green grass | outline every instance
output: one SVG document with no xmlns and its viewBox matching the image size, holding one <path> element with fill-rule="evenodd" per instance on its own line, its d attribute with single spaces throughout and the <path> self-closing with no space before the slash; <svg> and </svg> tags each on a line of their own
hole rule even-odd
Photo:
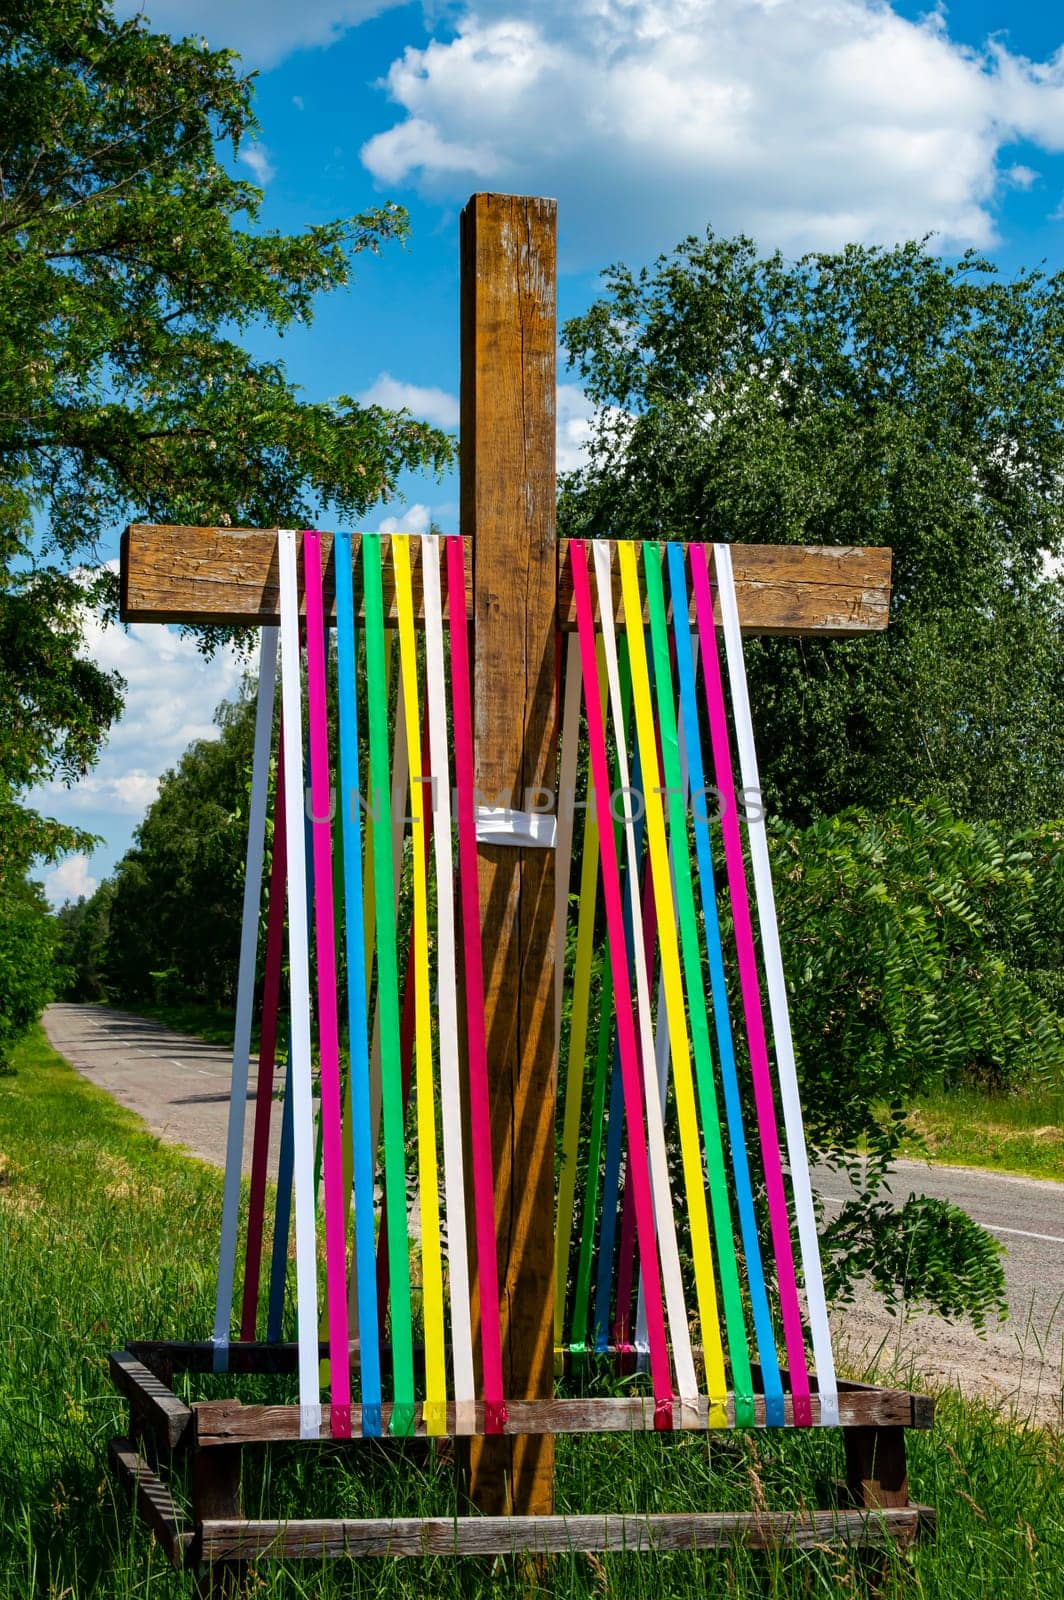
<svg viewBox="0 0 1064 1600">
<path fill-rule="evenodd" d="M 106 1352 L 129 1337 L 201 1337 L 210 1329 L 220 1176 L 157 1142 L 133 1116 L 69 1070 L 37 1033 L 17 1052 L 17 1074 L 0 1079 L 0 1600 L 125 1600 L 192 1596 L 192 1577 L 170 1573 L 147 1534 L 133 1523 L 106 1470 L 106 1441 L 125 1426 L 124 1410 L 106 1379 Z M 946 1395 L 933 1435 L 910 1435 L 912 1495 L 939 1507 L 939 1540 L 892 1562 L 879 1593 L 930 1600 L 1064 1600 L 1064 1447 L 1058 1433 L 1012 1429 L 986 1409 Z M 499 1593 L 639 1597 L 655 1600 L 725 1593 L 745 1600 L 805 1596 L 841 1600 L 868 1592 L 856 1558 L 845 1552 L 782 1552 L 767 1557 L 739 1551 L 725 1556 L 578 1557 L 558 1560 L 540 1580 L 526 1564 L 505 1562 L 261 1565 L 251 1592 L 262 1600 L 360 1595 L 485 1597 Z M 560 1510 L 784 1508 L 825 1502 L 843 1468 L 837 1435 L 674 1437 L 559 1440 L 557 1481 Z M 249 1473 L 246 1505 L 274 1514 L 446 1514 L 456 1507 L 452 1476 L 411 1455 L 341 1456 L 325 1451 L 279 1452 Z M 207 1379 L 197 1394 L 229 1381 Z"/>
<path fill-rule="evenodd" d="M 908 1122 L 913 1134 L 902 1153 L 919 1158 L 929 1156 L 937 1163 L 972 1166 L 1064 1182 L 1064 1087 L 1003 1093 L 961 1089 L 941 1090 L 916 1102 Z"/>
</svg>

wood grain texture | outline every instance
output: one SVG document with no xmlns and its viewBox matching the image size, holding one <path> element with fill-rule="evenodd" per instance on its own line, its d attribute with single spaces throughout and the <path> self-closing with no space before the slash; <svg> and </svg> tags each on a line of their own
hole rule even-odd
<svg viewBox="0 0 1064 1600">
<path fill-rule="evenodd" d="M 196 1528 L 189 1559 L 198 1567 L 195 1590 L 198 1600 L 236 1600 L 241 1593 L 242 1564 L 239 1558 L 228 1558 L 204 1552 L 201 1530 L 203 1522 L 212 1519 L 240 1520 L 241 1516 L 241 1485 L 243 1452 L 238 1444 L 207 1451 L 197 1448 L 192 1457 L 191 1486 L 192 1513 Z"/>
<path fill-rule="evenodd" d="M 121 619 L 126 622 L 154 621 L 214 625 L 255 626 L 279 624 L 279 585 L 276 529 L 263 530 L 135 524 L 128 527 L 121 540 Z M 322 534 L 324 612 L 327 622 L 335 622 L 335 572 L 332 533 Z M 382 536 L 385 622 L 397 623 L 389 536 Z M 412 589 L 416 616 L 422 616 L 423 600 L 420 541 L 411 540 Z M 357 558 L 353 567 L 355 614 L 360 621 L 363 616 L 362 567 Z M 467 551 L 467 591 L 471 607 L 471 557 Z M 302 611 L 302 565 L 299 561 L 300 601 Z M 351 538 L 356 557 L 361 538 Z"/>
<path fill-rule="evenodd" d="M 505 1433 L 510 1438 L 592 1433 L 653 1431 L 653 1402 L 648 1396 L 615 1398 L 510 1400 Z M 239 1401 L 201 1402 L 195 1406 L 197 1444 L 205 1449 L 238 1443 L 300 1442 L 299 1406 L 242 1405 Z M 844 1428 L 904 1428 L 910 1424 L 912 1397 L 905 1391 L 871 1390 L 839 1393 L 840 1425 Z M 707 1400 L 701 1396 L 697 1407 L 683 1409 L 677 1401 L 673 1408 L 674 1431 L 705 1431 L 708 1427 Z M 319 1440 L 302 1440 L 306 1444 L 331 1442 L 329 1408 L 324 1405 Z M 454 1404 L 448 1404 L 444 1436 L 457 1437 Z M 755 1426 L 765 1427 L 764 1397 L 755 1396 Z M 425 1431 L 420 1402 L 415 1407 L 414 1434 L 421 1437 Z M 352 1411 L 352 1438 L 361 1438 L 360 1408 Z M 483 1406 L 475 1407 L 475 1428 L 484 1429 Z M 790 1397 L 785 1399 L 785 1425 L 794 1423 Z M 819 1425 L 819 1400 L 812 1398 L 812 1423 Z M 391 1403 L 381 1406 L 385 1428 L 391 1415 Z M 729 1423 L 734 1426 L 734 1401 L 728 1396 Z"/>
<path fill-rule="evenodd" d="M 831 638 L 884 630 L 888 625 L 891 588 L 892 552 L 889 548 L 833 546 L 752 545 L 737 543 L 730 545 L 742 632 L 754 635 L 803 636 L 814 632 Z M 561 629 L 574 630 L 576 623 L 567 539 L 559 541 L 558 590 L 558 616 Z M 618 629 L 626 627 L 618 566 L 615 560 L 613 575 L 614 615 Z M 597 594 L 594 599 L 596 622 L 599 616 Z"/>
<path fill-rule="evenodd" d="M 846 1545 L 868 1548 L 907 1548 L 934 1525 L 934 1514 L 926 1508 L 914 1506 L 877 1511 L 843 1511 L 561 1516 L 521 1516 L 305 1521 L 208 1521 L 201 1530 L 204 1557 L 249 1559 L 260 1555 L 309 1559 L 518 1554 L 525 1552 L 542 1555 L 587 1551 L 637 1552 L 679 1550 L 711 1550 L 740 1544 L 750 1548 L 805 1548 Z"/>
<path fill-rule="evenodd" d="M 853 1506 L 870 1508 L 903 1506 L 908 1504 L 908 1485 L 904 1426 L 861 1426 L 847 1428 L 844 1432 L 848 1492 Z"/>
<path fill-rule="evenodd" d="M 181 1443 L 193 1420 L 192 1410 L 173 1394 L 154 1372 L 125 1350 L 112 1352 L 109 1357 L 109 1370 L 113 1384 L 129 1400 L 135 1424 L 149 1432 L 158 1445 L 172 1451 Z"/>
<path fill-rule="evenodd" d="M 133 1498 L 140 1516 L 154 1533 L 166 1557 L 175 1569 L 183 1568 L 192 1536 L 167 1487 L 138 1452 L 134 1443 L 125 1437 L 110 1441 L 109 1456 L 112 1467 Z"/>
<path fill-rule="evenodd" d="M 277 530 L 131 525 L 122 537 L 122 620 L 253 626 L 278 623 Z M 891 551 L 879 548 L 747 545 L 734 543 L 732 550 L 741 623 L 745 633 L 800 636 L 810 633 L 841 637 L 884 629 L 888 623 L 891 586 Z M 557 546 L 557 620 L 563 630 L 575 628 L 567 539 Z M 327 620 L 335 616 L 332 534 L 324 534 L 324 601 Z M 421 616 L 422 598 L 419 544 L 411 547 L 415 614 Z M 397 621 L 389 561 L 385 562 L 385 620 Z M 471 549 L 467 545 L 467 600 L 470 617 L 473 613 Z M 357 563 L 354 576 L 356 615 L 362 615 L 361 568 Z M 615 571 L 615 623 L 625 627 L 618 576 Z"/>
<path fill-rule="evenodd" d="M 485 797 L 509 795 L 524 809 L 531 791 L 555 792 L 557 752 L 555 720 L 556 543 L 555 535 L 556 205 L 538 198 L 477 194 L 463 210 L 461 226 L 461 526 L 472 539 L 474 616 L 474 736 L 477 785 Z M 478 846 L 484 962 L 489 1089 L 492 1109 L 504 1380 L 506 1398 L 548 1397 L 553 1391 L 553 1261 L 555 1058 L 553 1030 L 554 932 L 554 851 Z M 553 1444 L 548 1438 L 519 1442 L 477 1440 L 469 1450 L 468 1487 L 482 1512 L 545 1514 L 553 1509 Z"/>
<path fill-rule="evenodd" d="M 205 1341 L 131 1341 L 125 1348 L 152 1370 L 163 1364 L 178 1372 L 213 1372 L 214 1344 Z M 229 1347 L 229 1370 L 234 1373 L 284 1374 L 297 1372 L 298 1348 L 297 1343 L 233 1342 Z M 892 1418 L 902 1395 L 910 1408 L 902 1425 L 925 1431 L 934 1426 L 935 1399 L 931 1396 L 839 1378 L 837 1385 L 840 1395 L 887 1395 Z M 636 1371 L 635 1352 L 607 1350 L 606 1354 L 619 1377 Z M 567 1375 L 573 1370 L 584 1370 L 586 1357 L 574 1357 L 563 1351 L 562 1370 Z M 758 1363 L 750 1364 L 755 1393 L 763 1391 L 763 1378 Z M 386 1344 L 381 1347 L 382 1371 L 391 1371 L 391 1347 Z M 423 1347 L 414 1346 L 415 1372 L 424 1372 Z M 704 1377 L 701 1346 L 693 1347 L 697 1372 Z M 357 1362 L 359 1346 L 356 1339 L 350 1345 L 352 1360 Z M 789 1372 L 782 1368 L 783 1390 L 790 1388 Z M 328 1357 L 328 1344 L 322 1341 L 319 1352 L 323 1360 Z M 814 1373 L 809 1376 L 814 1395 L 817 1387 Z"/>
</svg>

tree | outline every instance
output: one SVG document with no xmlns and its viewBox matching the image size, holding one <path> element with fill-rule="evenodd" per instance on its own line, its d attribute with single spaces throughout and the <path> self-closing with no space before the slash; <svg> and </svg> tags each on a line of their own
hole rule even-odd
<svg viewBox="0 0 1064 1600">
<path fill-rule="evenodd" d="M 823 1239 L 832 1297 L 844 1297 L 854 1279 L 866 1271 L 889 1299 L 923 1300 L 948 1316 L 965 1312 L 980 1320 L 992 1309 L 1003 1288 L 995 1246 L 969 1218 L 937 1201 L 911 1197 L 898 1208 L 882 1192 L 906 1131 L 906 1116 L 919 1094 L 963 1081 L 1001 1090 L 1059 1077 L 1064 1051 L 1060 972 L 1064 947 L 1064 823 L 1013 832 L 987 823 L 960 822 L 938 803 L 872 815 L 856 811 L 818 820 L 804 830 L 776 821 L 771 839 L 807 1137 L 822 1158 L 851 1172 L 856 1196 L 832 1219 Z"/>
<path fill-rule="evenodd" d="M 89 898 L 81 897 L 75 902 L 67 902 L 56 911 L 57 935 L 56 962 L 58 971 L 59 997 L 71 1001 L 98 1001 L 107 998 L 104 965 L 109 934 L 113 884 L 109 879 L 103 882 Z"/>
<path fill-rule="evenodd" d="M 302 399 L 278 362 L 253 358 L 237 340 L 253 323 L 279 331 L 312 318 L 316 295 L 348 284 L 353 256 L 405 236 L 406 217 L 392 205 L 286 236 L 258 225 L 261 191 L 231 173 L 223 157 L 255 131 L 251 79 L 238 73 L 232 53 L 150 33 L 141 17 L 118 23 L 103 0 L 10 0 L 0 16 L 0 801 L 9 871 L 87 842 L 79 832 L 48 823 L 16 805 L 20 792 L 55 775 L 74 779 L 90 765 L 121 702 L 121 682 L 78 654 L 84 605 L 115 605 L 113 575 L 72 570 L 97 567 L 100 541 L 127 520 L 264 525 L 306 523 L 323 502 L 352 520 L 391 490 L 402 468 L 441 467 L 450 458 L 450 439 L 407 415 L 358 405 L 348 397 L 313 404 Z"/>
<path fill-rule="evenodd" d="M 8 1067 L 11 1050 L 53 997 L 56 978 L 55 960 L 56 930 L 39 884 L 16 880 L 13 884 L 0 882 L 0 1072 Z"/>
<path fill-rule="evenodd" d="M 218 708 L 219 738 L 191 744 L 174 769 L 163 775 L 158 795 L 135 832 L 134 843 L 89 905 L 108 894 L 108 927 L 101 965 L 104 984 L 123 1002 L 181 999 L 226 1005 L 234 1004 L 253 753 L 255 697 L 249 693 Z"/>
<path fill-rule="evenodd" d="M 1021 824 L 1060 814 L 1064 777 L 1064 592 L 1046 569 L 1064 548 L 1064 277 L 1030 272 L 1007 284 L 972 253 L 951 265 L 917 242 L 890 249 L 858 247 L 788 263 L 778 254 L 761 260 L 749 239 L 722 239 L 708 231 L 638 274 L 618 265 L 606 272 L 606 295 L 564 328 L 563 340 L 598 410 L 588 464 L 563 483 L 560 530 L 572 534 L 890 546 L 895 551 L 891 625 L 884 635 L 853 640 L 752 640 L 748 657 L 771 804 L 796 822 L 858 803 L 878 809 L 904 798 L 944 800 L 959 814 Z"/>
</svg>

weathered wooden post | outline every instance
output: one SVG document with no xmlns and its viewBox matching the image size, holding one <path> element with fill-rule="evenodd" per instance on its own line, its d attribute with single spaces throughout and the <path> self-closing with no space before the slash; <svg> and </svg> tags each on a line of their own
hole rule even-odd
<svg viewBox="0 0 1064 1600">
<path fill-rule="evenodd" d="M 461 227 L 461 526 L 473 543 L 475 753 L 477 784 L 486 802 L 539 808 L 555 787 L 555 656 L 557 576 L 555 532 L 556 204 L 541 198 L 476 193 L 462 212 Z M 554 851 L 519 848 L 504 843 L 479 846 L 488 1051 L 496 1170 L 497 1220 L 506 1394 L 513 1399 L 550 1397 L 553 1380 L 554 1111 L 557 1069 L 553 1020 L 554 954 Z M 483 1511 L 547 1514 L 553 1510 L 553 1440 L 547 1436 L 472 1440 L 468 1490 Z"/>
</svg>

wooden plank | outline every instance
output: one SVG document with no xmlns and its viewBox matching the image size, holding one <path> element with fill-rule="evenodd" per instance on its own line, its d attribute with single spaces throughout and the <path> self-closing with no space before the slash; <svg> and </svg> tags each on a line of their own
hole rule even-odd
<svg viewBox="0 0 1064 1600">
<path fill-rule="evenodd" d="M 180 1444 L 193 1419 L 193 1413 L 149 1368 L 127 1351 L 113 1351 L 108 1358 L 111 1381 L 129 1399 L 136 1421 L 150 1432 L 157 1442 L 172 1451 Z"/>
<path fill-rule="evenodd" d="M 840 1546 L 908 1548 L 934 1525 L 934 1513 L 917 1506 L 877 1511 L 846 1511 L 605 1515 L 593 1516 L 513 1516 L 305 1521 L 255 1520 L 211 1520 L 201 1527 L 204 1558 L 379 1558 L 533 1553 L 543 1555 L 590 1551 L 628 1552 L 712 1550 L 739 1545 L 759 1549 Z"/>
<path fill-rule="evenodd" d="M 506 1434 L 511 1437 L 653 1430 L 653 1405 L 650 1397 L 509 1400 Z M 203 1448 L 232 1443 L 297 1442 L 300 1438 L 299 1408 L 295 1405 L 245 1405 L 229 1400 L 221 1402 L 200 1402 L 195 1407 L 198 1444 Z M 907 1427 L 912 1399 L 905 1391 L 877 1390 L 866 1392 L 841 1392 L 838 1400 L 841 1427 Z M 708 1428 L 707 1401 L 702 1396 L 697 1407 L 687 1411 L 676 1402 L 672 1410 L 675 1431 L 704 1431 Z M 448 1405 L 444 1436 L 456 1437 L 454 1404 Z M 765 1427 L 764 1397 L 755 1396 L 755 1426 Z M 329 1407 L 323 1406 L 320 1441 L 330 1441 Z M 352 1437 L 361 1437 L 359 1407 L 352 1410 Z M 421 1404 L 415 1405 L 415 1435 L 424 1434 Z M 785 1426 L 794 1425 L 790 1397 L 785 1398 Z M 476 1406 L 475 1425 L 481 1431 L 484 1423 L 483 1406 Z M 812 1398 L 813 1424 L 819 1425 L 819 1400 Z M 392 1407 L 386 1401 L 381 1410 L 386 1430 Z M 728 1397 L 729 1424 L 734 1427 L 734 1402 Z"/>
<path fill-rule="evenodd" d="M 215 1348 L 210 1340 L 193 1341 L 132 1340 L 127 1343 L 126 1351 L 153 1371 L 157 1364 L 168 1363 L 174 1372 L 191 1373 L 213 1373 Z M 232 1374 L 276 1375 L 293 1373 L 298 1370 L 298 1346 L 295 1342 L 269 1343 L 264 1341 L 242 1342 L 234 1340 L 229 1344 L 227 1371 Z M 322 1359 L 328 1359 L 329 1347 L 327 1340 L 319 1343 L 319 1353 Z M 350 1347 L 353 1357 L 357 1356 L 358 1344 L 355 1340 Z"/>
<path fill-rule="evenodd" d="M 127 528 L 121 540 L 121 617 L 124 622 L 148 621 L 241 626 L 277 625 L 279 621 L 279 588 L 276 528 L 267 530 L 134 524 Z M 326 621 L 335 622 L 335 569 L 332 554 L 333 534 L 322 535 L 324 604 Z M 383 536 L 385 621 L 393 624 L 397 621 L 388 536 Z M 416 615 L 423 611 L 420 542 L 412 541 L 412 583 Z M 361 563 L 354 562 L 355 616 L 363 616 Z M 467 589 L 471 609 L 471 556 L 467 550 Z M 361 541 L 356 534 L 351 541 L 356 552 Z M 300 592 L 302 609 L 302 566 L 300 562 Z"/>
<path fill-rule="evenodd" d="M 192 1460 L 191 1488 L 192 1510 L 197 1529 L 191 1552 L 192 1559 L 200 1569 L 197 1574 L 196 1593 L 198 1600 L 235 1600 L 242 1592 L 241 1584 L 242 1564 L 240 1560 L 204 1552 L 200 1530 L 206 1520 L 240 1520 L 241 1513 L 242 1448 L 237 1444 L 209 1451 L 196 1450 Z"/>
<path fill-rule="evenodd" d="M 192 1536 L 167 1488 L 137 1451 L 135 1444 L 130 1439 L 121 1438 L 110 1441 L 109 1455 L 112 1466 L 133 1498 L 140 1516 L 152 1530 L 171 1565 L 178 1570 L 183 1567 Z"/>
<path fill-rule="evenodd" d="M 907 1393 L 910 1404 L 910 1418 L 902 1425 L 919 1430 L 931 1430 L 934 1425 L 936 1402 L 932 1396 L 904 1391 L 885 1390 L 882 1386 L 840 1378 L 836 1381 L 840 1394 L 862 1394 Z M 751 1373 L 755 1392 L 763 1387 L 763 1379 L 760 1365 L 754 1361 L 751 1365 Z M 784 1389 L 790 1388 L 789 1371 L 783 1367 L 781 1374 Z M 816 1375 L 810 1374 L 809 1379 L 812 1391 L 816 1394 L 818 1387 Z"/>
<path fill-rule="evenodd" d="M 278 623 L 276 531 L 134 524 L 122 535 L 122 620 L 252 626 Z M 885 629 L 889 619 L 892 552 L 882 548 L 733 545 L 732 552 L 743 632 L 755 634 L 846 636 Z M 558 543 L 558 620 L 563 630 L 575 627 L 567 540 Z M 326 534 L 325 607 L 327 619 L 334 618 L 334 576 L 331 534 Z M 420 552 L 416 542 L 412 550 L 415 612 L 421 615 Z M 394 595 L 387 561 L 385 565 L 386 618 L 395 622 Z M 615 621 L 623 628 L 624 620 L 618 579 L 615 572 Z M 467 598 L 472 617 L 472 555 L 467 546 Z M 361 573 L 355 566 L 355 603 L 361 616 Z"/>
<path fill-rule="evenodd" d="M 461 526 L 472 537 L 474 592 L 474 722 L 476 778 L 481 793 L 524 809 L 556 786 L 555 669 L 556 633 L 555 441 L 556 347 L 556 204 L 541 198 L 476 193 L 461 218 L 461 376 L 460 478 Z M 554 852 L 485 844 L 478 847 L 503 1347 L 506 1398 L 549 1397 L 553 1391 L 553 1265 L 555 1053 L 553 1030 L 554 934 Z M 546 1438 L 519 1443 L 477 1441 L 469 1448 L 468 1479 L 473 1501 L 484 1512 L 546 1514 L 553 1510 L 553 1444 Z"/>
<path fill-rule="evenodd" d="M 847 1468 L 847 1485 L 853 1506 L 871 1508 L 904 1506 L 908 1504 L 908 1485 L 904 1428 L 899 1426 L 863 1426 L 847 1428 L 843 1433 Z"/>
<path fill-rule="evenodd" d="M 842 637 L 883 630 L 888 626 L 891 589 L 892 550 L 879 547 L 760 545 L 736 543 L 730 546 L 742 632 L 766 636 L 803 636 L 814 632 L 827 637 Z M 572 631 L 576 624 L 567 539 L 559 542 L 558 593 L 559 626 Z M 625 622 L 618 567 L 615 561 L 613 579 L 615 622 L 622 629 Z"/>
<path fill-rule="evenodd" d="M 126 1350 L 153 1370 L 160 1364 L 169 1364 L 175 1372 L 213 1372 L 214 1345 L 205 1341 L 130 1341 Z M 277 1343 L 233 1341 L 229 1347 L 229 1371 L 235 1374 L 292 1374 L 298 1370 L 298 1345 L 293 1342 Z M 840 1378 L 837 1383 L 840 1394 L 889 1395 L 892 1413 L 896 1396 L 906 1393 L 911 1413 L 904 1426 L 927 1431 L 933 1427 L 936 1401 L 933 1397 Z M 612 1347 L 601 1353 L 593 1352 L 590 1359 L 603 1370 L 613 1362 L 619 1374 L 630 1374 L 636 1370 L 636 1354 L 632 1351 L 619 1352 Z M 585 1372 L 590 1358 L 585 1353 L 578 1357 L 563 1351 L 564 1373 Z M 391 1348 L 386 1344 L 381 1347 L 382 1371 L 391 1371 Z M 751 1368 L 755 1392 L 762 1389 L 760 1366 L 753 1362 Z M 423 1347 L 414 1346 L 415 1371 L 423 1371 Z M 352 1360 L 357 1364 L 360 1343 L 354 1339 L 350 1345 Z M 703 1372 L 701 1347 L 694 1347 L 697 1371 Z M 328 1357 L 328 1343 L 323 1341 L 318 1349 L 323 1360 Z M 782 1379 L 785 1391 L 789 1386 L 789 1374 L 783 1368 Z M 816 1393 L 816 1377 L 810 1376 L 811 1387 Z"/>
</svg>

